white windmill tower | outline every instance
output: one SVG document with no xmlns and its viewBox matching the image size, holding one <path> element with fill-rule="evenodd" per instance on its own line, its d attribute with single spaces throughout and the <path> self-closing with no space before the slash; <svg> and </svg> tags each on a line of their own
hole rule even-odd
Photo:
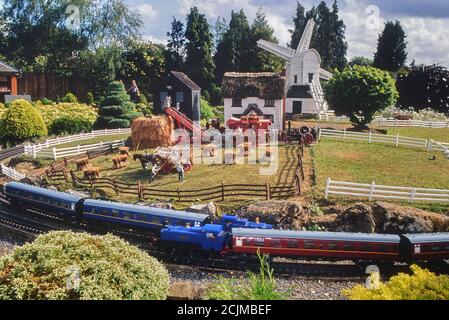
<svg viewBox="0 0 449 320">
<path fill-rule="evenodd" d="M 332 77 L 331 73 L 321 68 L 321 58 L 318 52 L 314 49 L 310 49 L 310 46 L 315 25 L 314 20 L 309 20 L 307 24 L 299 44 L 296 50 L 278 45 L 264 40 L 259 40 L 258 46 L 263 49 L 280 57 L 286 61 L 287 81 L 286 92 L 286 113 L 295 114 L 314 114 L 318 115 L 320 119 L 327 116 L 328 112 L 328 105 L 324 98 L 324 94 L 321 84 L 321 79 L 328 80 Z"/>
</svg>

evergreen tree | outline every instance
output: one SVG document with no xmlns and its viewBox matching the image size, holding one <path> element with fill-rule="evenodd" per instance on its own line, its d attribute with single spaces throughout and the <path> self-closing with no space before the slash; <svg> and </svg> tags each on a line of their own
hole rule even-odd
<svg viewBox="0 0 449 320">
<path fill-rule="evenodd" d="M 259 8 L 256 15 L 255 19 L 251 28 L 251 40 L 248 55 L 251 59 L 248 62 L 247 70 L 253 72 L 258 72 L 262 71 L 267 72 L 273 72 L 280 71 L 284 64 L 282 59 L 258 47 L 257 43 L 260 39 L 275 43 L 278 43 L 278 39 L 274 35 L 274 29 L 269 25 L 265 14 L 261 8 Z"/>
<path fill-rule="evenodd" d="M 404 67 L 407 59 L 407 53 L 406 49 L 407 43 L 405 42 L 406 36 L 399 21 L 394 22 L 388 21 L 385 25 L 384 31 L 380 35 L 378 41 L 377 51 L 374 58 L 374 66 L 381 69 L 393 72 L 396 72 L 403 67 Z"/>
<path fill-rule="evenodd" d="M 345 35 L 346 27 L 343 20 L 339 19 L 339 10 L 337 0 L 335 0 L 332 7 L 332 12 L 330 13 L 331 27 L 331 48 L 330 53 L 333 55 L 334 59 L 330 58 L 329 68 L 333 69 L 336 68 L 340 70 L 344 69 L 348 62 L 346 56 L 348 48 L 348 44 L 345 40 Z"/>
<path fill-rule="evenodd" d="M 209 88 L 212 80 L 213 80 L 215 67 L 212 55 L 213 41 L 208 22 L 204 14 L 201 15 L 197 7 L 193 7 L 187 17 L 187 25 L 185 35 L 187 41 L 186 48 L 186 70 L 189 76 L 204 89 Z"/>
<path fill-rule="evenodd" d="M 216 54 L 218 46 L 222 41 L 224 36 L 228 29 L 228 25 L 226 19 L 221 17 L 218 17 L 213 29 L 214 45 L 214 54 Z"/>
<path fill-rule="evenodd" d="M 185 47 L 185 43 L 184 24 L 180 21 L 174 17 L 171 24 L 172 28 L 170 32 L 166 32 L 169 39 L 167 44 L 166 59 L 166 68 L 167 72 L 174 71 L 179 71 L 183 70 L 184 65 Z"/>
<path fill-rule="evenodd" d="M 297 48 L 299 44 L 307 22 L 306 16 L 305 9 L 298 1 L 297 4 L 296 15 L 293 19 L 294 24 L 294 28 L 293 30 L 289 30 L 292 35 L 291 36 L 290 48 L 296 49 Z"/>
</svg>

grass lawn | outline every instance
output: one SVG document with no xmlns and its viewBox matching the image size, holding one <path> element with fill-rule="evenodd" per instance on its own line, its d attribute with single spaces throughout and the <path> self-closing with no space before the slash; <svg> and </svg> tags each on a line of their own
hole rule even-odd
<svg viewBox="0 0 449 320">
<path fill-rule="evenodd" d="M 247 164 L 235 165 L 205 165 L 207 164 L 194 165 L 192 170 L 186 173 L 186 179 L 183 183 L 179 183 L 177 174 L 163 175 L 159 175 L 153 183 L 149 184 L 150 172 L 149 170 L 144 171 L 139 161 L 133 161 L 131 156 L 128 168 L 113 170 L 111 161 L 112 155 L 97 158 L 91 161 L 93 166 L 101 168 L 101 174 L 102 178 L 113 178 L 119 181 L 133 184 L 139 181 L 148 186 L 162 190 L 176 190 L 177 187 L 181 190 L 190 190 L 203 189 L 221 185 L 222 181 L 226 184 L 253 184 L 264 185 L 268 182 L 273 186 L 289 186 L 293 184 L 298 162 L 297 154 L 299 146 L 279 146 L 279 166 L 276 173 L 268 176 L 260 174 L 260 168 L 265 167 L 267 169 L 268 165 Z M 116 196 L 108 191 L 105 195 L 121 201 L 136 201 L 135 197 L 124 195 Z M 142 150 L 136 153 L 143 153 Z M 70 166 L 74 169 L 73 165 Z"/>
<path fill-rule="evenodd" d="M 96 143 L 113 141 L 122 140 L 126 140 L 131 135 L 127 134 L 118 134 L 116 135 L 112 135 L 100 136 L 89 139 L 70 142 L 63 144 L 55 146 L 57 148 L 63 148 L 74 147 L 80 145 L 85 145 L 96 144 Z"/>
<path fill-rule="evenodd" d="M 370 183 L 374 180 L 378 184 L 386 185 L 430 188 L 449 189 L 449 160 L 442 155 L 437 154 L 437 161 L 427 160 L 432 154 L 422 150 L 402 147 L 396 147 L 380 144 L 370 144 L 358 142 L 343 142 L 324 138 L 319 144 L 313 146 L 315 158 L 317 181 L 319 189 L 324 191 L 326 179 L 330 177 L 334 180 L 362 183 Z"/>
<path fill-rule="evenodd" d="M 428 139 L 432 139 L 439 142 L 449 142 L 449 128 L 392 128 L 388 128 L 388 135 L 394 135 L 398 134 L 402 136 L 412 137 L 419 138 Z"/>
</svg>

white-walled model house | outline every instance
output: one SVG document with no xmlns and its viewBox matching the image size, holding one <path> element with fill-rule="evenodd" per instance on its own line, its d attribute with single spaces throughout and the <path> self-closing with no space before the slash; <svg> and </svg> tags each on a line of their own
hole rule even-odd
<svg viewBox="0 0 449 320">
<path fill-rule="evenodd" d="M 285 77 L 277 73 L 234 73 L 230 72 L 225 74 L 223 81 L 222 88 L 224 99 L 225 122 L 232 118 L 236 118 L 240 119 L 243 116 L 256 115 L 263 119 L 269 119 L 272 123 L 272 129 L 283 130 L 283 124 L 284 94 L 286 80 Z"/>
<path fill-rule="evenodd" d="M 328 80 L 332 77 L 331 73 L 321 68 L 321 58 L 318 52 L 314 49 L 309 49 L 315 24 L 314 20 L 309 20 L 297 49 L 295 50 L 262 40 L 258 42 L 259 47 L 264 49 L 280 57 L 286 61 L 286 75 L 287 79 L 285 88 L 286 106 L 285 112 L 287 116 L 292 115 L 316 115 L 320 118 L 327 117 L 328 111 L 328 105 L 324 98 L 324 93 L 321 84 L 321 80 Z"/>
</svg>

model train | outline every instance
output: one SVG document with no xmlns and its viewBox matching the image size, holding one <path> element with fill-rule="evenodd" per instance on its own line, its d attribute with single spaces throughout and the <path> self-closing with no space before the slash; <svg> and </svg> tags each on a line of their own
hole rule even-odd
<svg viewBox="0 0 449 320">
<path fill-rule="evenodd" d="M 158 234 L 158 247 L 165 249 L 182 251 L 201 255 L 226 257 L 255 255 L 259 252 L 282 257 L 334 260 L 377 261 L 402 261 L 407 262 L 444 260 L 449 258 L 449 233 L 389 235 L 350 233 L 293 231 L 274 230 L 272 225 L 250 221 L 233 216 L 223 216 L 219 222 L 213 223 L 207 215 L 160 209 L 81 198 L 63 193 L 17 183 L 9 183 L 5 189 L 6 196 L 14 205 L 24 207 L 36 207 L 57 212 L 74 222 L 98 223 L 150 231 Z"/>
<path fill-rule="evenodd" d="M 10 182 L 5 187 L 5 195 L 12 205 L 19 207 L 30 207 L 50 211 L 59 215 L 69 222 L 74 224 L 85 223 L 89 226 L 134 229 L 144 232 L 159 234 L 161 229 L 168 225 L 173 226 L 184 226 L 201 227 L 208 223 L 214 222 L 209 215 L 164 209 L 99 200 L 87 199 L 65 193 L 15 182 Z M 222 226 L 224 230 L 230 230 L 234 227 L 253 228 L 270 229 L 274 226 L 268 224 L 252 222 L 230 215 L 224 215 L 218 223 Z"/>
</svg>

